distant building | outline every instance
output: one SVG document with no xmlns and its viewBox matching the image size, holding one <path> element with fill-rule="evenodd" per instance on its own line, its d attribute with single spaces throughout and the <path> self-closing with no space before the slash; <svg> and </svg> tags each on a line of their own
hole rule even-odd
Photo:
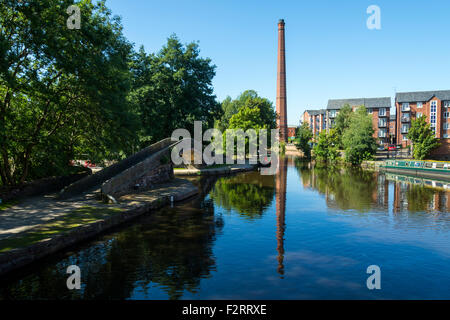
<svg viewBox="0 0 450 320">
<path fill-rule="evenodd" d="M 396 114 L 391 114 L 389 118 L 389 143 L 392 144 L 397 144 L 396 134 L 397 128 Z"/>
<path fill-rule="evenodd" d="M 290 139 L 295 138 L 296 134 L 296 132 L 297 126 L 289 126 L 287 127 L 288 133 L 288 138 Z"/>
<path fill-rule="evenodd" d="M 372 121 L 374 132 L 374 137 L 378 140 L 380 144 L 384 145 L 389 143 L 389 125 L 391 102 L 391 97 L 382 97 L 380 98 L 368 98 L 346 99 L 332 99 L 328 101 L 326 113 L 326 126 L 327 130 L 331 128 L 335 125 L 335 119 L 340 110 L 347 104 L 351 107 L 353 111 L 358 107 L 364 105 L 368 113 L 372 115 Z"/>
<path fill-rule="evenodd" d="M 303 123 L 307 123 L 310 127 L 310 128 L 314 135 L 319 135 L 322 131 L 326 129 L 326 110 L 324 109 L 320 109 L 318 110 L 307 110 L 303 113 L 302 117 L 302 121 Z"/>
<path fill-rule="evenodd" d="M 441 146 L 437 149 L 433 151 L 432 156 L 436 158 L 444 159 L 448 159 L 450 155 L 450 90 L 442 90 L 440 91 L 404 92 L 397 93 L 395 100 L 397 114 L 396 118 L 397 124 L 397 143 L 405 147 L 411 145 L 411 141 L 408 140 L 407 136 L 411 124 L 411 120 L 426 115 L 426 119 L 435 133 L 436 138 L 440 139 Z"/>
</svg>

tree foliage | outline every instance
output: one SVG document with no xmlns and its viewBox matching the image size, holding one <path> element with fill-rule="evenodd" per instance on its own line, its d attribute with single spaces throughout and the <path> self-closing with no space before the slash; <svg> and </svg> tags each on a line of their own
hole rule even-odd
<svg viewBox="0 0 450 320">
<path fill-rule="evenodd" d="M 272 103 L 266 98 L 259 97 L 255 91 L 246 91 L 238 98 L 236 103 L 239 107 L 237 113 L 233 114 L 229 120 L 229 124 L 228 128 L 233 129 L 237 129 L 239 128 L 245 131 L 249 129 L 253 129 L 257 130 L 262 129 L 271 129 L 276 128 L 276 115 Z"/>
<path fill-rule="evenodd" d="M 133 87 L 129 97 L 130 102 L 134 105 L 142 122 L 142 129 L 140 133 L 141 146 L 145 146 L 147 141 L 157 141 L 170 136 L 175 129 L 180 128 L 186 129 L 193 133 L 194 121 L 202 121 L 204 126 L 211 128 L 214 123 L 214 119 L 220 116 L 220 106 L 213 93 L 212 80 L 215 75 L 215 67 L 209 58 L 201 58 L 198 44 L 194 42 L 183 45 L 174 34 L 168 38 L 166 45 L 157 54 L 146 54 L 142 46 L 135 56 L 132 66 L 134 77 Z"/>
<path fill-rule="evenodd" d="M 310 142 L 313 136 L 313 134 L 311 130 L 309 125 L 305 122 L 298 128 L 297 127 L 296 133 L 297 147 L 302 150 L 303 153 L 306 158 L 310 158 L 311 156 L 311 147 Z"/>
<path fill-rule="evenodd" d="M 365 160 L 371 160 L 376 152 L 377 145 L 376 140 L 373 136 L 374 132 L 372 125 L 372 119 L 370 115 L 368 115 L 365 107 L 361 105 L 351 116 L 349 126 L 343 133 L 342 141 L 345 149 L 346 159 L 349 162 L 353 164 L 359 164 Z"/>
<path fill-rule="evenodd" d="M 126 102 L 126 96 L 130 83 L 129 60 L 132 45 L 122 36 L 122 27 L 118 18 L 113 17 L 102 1 L 94 3 L 86 0 L 77 3 L 81 10 L 82 28 L 78 30 L 68 30 L 66 23 L 68 16 L 65 10 L 74 2 L 67 0 L 31 0 L 27 1 L 3 0 L 0 9 L 0 177 L 4 184 L 10 185 L 23 182 L 28 178 L 64 173 L 68 160 L 78 153 L 89 153 L 92 160 L 120 157 L 129 140 L 133 138 L 133 116 Z"/>
<path fill-rule="evenodd" d="M 335 129 L 332 129 L 328 131 L 322 131 L 319 135 L 317 144 L 314 146 L 313 150 L 314 156 L 317 160 L 325 162 L 331 161 L 335 161 L 339 156 L 339 137 Z"/>
<path fill-rule="evenodd" d="M 339 138 L 339 144 L 340 148 L 343 148 L 343 144 L 341 138 L 346 129 L 348 129 L 350 125 L 350 120 L 352 113 L 352 109 L 349 104 L 345 104 L 339 111 L 339 112 L 336 117 L 335 121 L 335 125 L 334 127 Z"/>
<path fill-rule="evenodd" d="M 430 124 L 426 122 L 426 116 L 423 116 L 416 119 L 413 119 L 411 123 L 411 127 L 409 130 L 407 137 L 412 141 L 413 145 L 413 155 L 415 159 L 420 160 L 424 160 L 430 153 L 433 149 L 437 148 L 440 144 L 433 131 L 430 126 Z"/>
<path fill-rule="evenodd" d="M 265 98 L 258 96 L 257 92 L 253 90 L 247 90 L 238 96 L 237 99 L 232 100 L 229 96 L 222 102 L 221 107 L 222 111 L 221 116 L 216 122 L 216 127 L 223 132 L 229 128 L 242 128 L 244 131 L 251 128 L 255 129 L 255 130 L 264 128 L 269 129 L 276 128 L 276 114 L 274 110 L 272 102 Z"/>
</svg>

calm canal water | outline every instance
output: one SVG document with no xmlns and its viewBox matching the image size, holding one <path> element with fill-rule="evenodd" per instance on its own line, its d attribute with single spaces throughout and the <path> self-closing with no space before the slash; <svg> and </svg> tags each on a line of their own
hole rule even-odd
<svg viewBox="0 0 450 320">
<path fill-rule="evenodd" d="M 275 176 L 261 176 L 258 171 L 199 182 L 205 194 L 187 202 L 141 218 L 121 228 L 38 263 L 0 284 L 0 299 L 445 299 L 450 299 L 450 192 L 393 180 L 393 176 L 358 170 L 316 166 L 290 158 L 282 160 L 280 172 Z M 81 268 L 82 290 L 70 291 L 66 288 L 66 268 L 74 263 Z M 381 290 L 368 290 L 366 268 L 371 265 L 378 265 L 381 269 Z"/>
</svg>

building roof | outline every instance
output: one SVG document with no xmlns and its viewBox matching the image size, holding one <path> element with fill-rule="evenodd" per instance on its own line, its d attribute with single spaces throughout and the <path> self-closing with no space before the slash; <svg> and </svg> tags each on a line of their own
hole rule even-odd
<svg viewBox="0 0 450 320">
<path fill-rule="evenodd" d="M 405 102 L 423 102 L 428 101 L 434 97 L 436 96 L 438 99 L 443 100 L 450 100 L 450 90 L 440 90 L 436 91 L 432 91 L 410 92 L 400 92 L 396 94 L 396 101 L 400 103 Z"/>
<path fill-rule="evenodd" d="M 330 99 L 328 102 L 327 109 L 330 110 L 341 109 L 344 105 L 348 104 L 352 107 L 353 106 L 359 106 L 363 105 L 367 108 L 391 108 L 391 97 L 382 97 L 380 98 L 367 98 L 345 99 Z"/>
<path fill-rule="evenodd" d="M 311 115 L 325 114 L 325 109 L 319 109 L 317 110 L 308 110 L 304 111 L 309 113 L 309 115 Z"/>
</svg>

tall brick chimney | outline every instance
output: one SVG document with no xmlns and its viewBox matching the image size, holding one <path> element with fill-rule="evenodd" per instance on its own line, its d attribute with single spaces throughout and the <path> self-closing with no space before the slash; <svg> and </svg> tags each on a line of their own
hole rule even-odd
<svg viewBox="0 0 450 320">
<path fill-rule="evenodd" d="M 285 24 L 283 19 L 280 19 L 278 23 L 278 56 L 277 79 L 277 90 L 276 107 L 276 111 L 279 117 L 277 121 L 277 125 L 280 130 L 280 141 L 287 142 L 288 135 L 287 124 L 287 108 L 286 85 L 286 76 L 285 53 Z"/>
</svg>

